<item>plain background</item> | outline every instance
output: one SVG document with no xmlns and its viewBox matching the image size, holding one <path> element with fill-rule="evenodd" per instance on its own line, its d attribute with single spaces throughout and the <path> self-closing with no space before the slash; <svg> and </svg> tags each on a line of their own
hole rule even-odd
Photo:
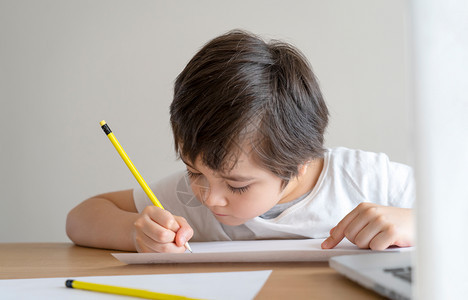
<svg viewBox="0 0 468 300">
<path fill-rule="evenodd" d="M 392 160 L 410 164 L 412 140 L 408 61 L 408 8 L 405 0 L 257 1 L 50 1 L 16 1 L 0 0 L 0 167 L 0 242 L 68 242 L 65 232 L 65 222 L 68 211 L 83 200 L 98 193 L 136 187 L 137 183 L 99 126 L 100 120 L 105 119 L 146 181 L 154 181 L 184 167 L 175 158 L 168 114 L 174 79 L 201 46 L 216 36 L 234 28 L 246 29 L 264 37 L 284 40 L 298 47 L 310 60 L 332 114 L 326 137 L 326 146 L 342 146 L 387 153 Z"/>
</svg>

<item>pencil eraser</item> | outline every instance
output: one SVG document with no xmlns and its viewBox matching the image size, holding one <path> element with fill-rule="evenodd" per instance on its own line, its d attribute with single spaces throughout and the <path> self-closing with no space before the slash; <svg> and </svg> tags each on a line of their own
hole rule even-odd
<svg viewBox="0 0 468 300">
<path fill-rule="evenodd" d="M 100 123 L 101 127 L 102 126 L 106 124 L 105 120 L 102 120 Z"/>
<path fill-rule="evenodd" d="M 67 280 L 66 281 L 65 283 L 66 287 L 71 288 L 73 288 L 73 284 L 72 286 L 73 280 L 69 280 L 71 279 Z"/>
</svg>

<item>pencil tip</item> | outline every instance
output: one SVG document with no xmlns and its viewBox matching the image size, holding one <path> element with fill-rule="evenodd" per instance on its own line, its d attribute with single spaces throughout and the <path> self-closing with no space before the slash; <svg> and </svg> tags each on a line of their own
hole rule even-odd
<svg viewBox="0 0 468 300">
<path fill-rule="evenodd" d="M 186 249 L 190 251 L 190 253 L 194 253 L 193 252 L 191 248 L 188 243 L 187 241 L 184 246 L 185 246 Z"/>
</svg>

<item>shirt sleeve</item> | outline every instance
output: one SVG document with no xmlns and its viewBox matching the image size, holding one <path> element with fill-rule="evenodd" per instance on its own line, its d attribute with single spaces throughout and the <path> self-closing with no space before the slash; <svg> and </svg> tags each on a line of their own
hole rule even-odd
<svg viewBox="0 0 468 300">
<path fill-rule="evenodd" d="M 406 208 L 412 208 L 414 204 L 416 195 L 415 194 L 415 184 L 414 173 L 412 168 L 406 165 L 394 162 L 390 162 L 389 169 L 389 174 L 388 178 L 389 182 L 388 189 L 388 197 L 389 205 L 392 206 Z"/>
<path fill-rule="evenodd" d="M 184 171 L 178 171 L 158 181 L 150 183 L 149 186 L 151 190 L 155 195 L 165 209 L 172 209 L 178 211 L 176 206 L 179 194 L 182 193 L 190 188 L 189 184 L 185 182 Z M 153 204 L 142 188 L 139 186 L 133 189 L 134 202 L 138 212 L 141 213 L 145 207 Z"/>
<path fill-rule="evenodd" d="M 144 191 L 141 187 L 137 187 L 133 190 L 133 194 L 134 202 L 138 212 L 141 213 L 146 206 L 152 205 L 152 203 L 150 199 L 149 199 Z M 148 185 L 154 194 L 157 187 L 156 188 L 156 183 L 152 183 Z"/>
</svg>

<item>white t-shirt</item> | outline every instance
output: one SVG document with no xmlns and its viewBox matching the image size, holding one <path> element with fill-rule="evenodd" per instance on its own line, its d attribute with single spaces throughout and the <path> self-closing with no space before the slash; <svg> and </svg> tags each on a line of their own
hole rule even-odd
<svg viewBox="0 0 468 300">
<path fill-rule="evenodd" d="M 408 208 L 412 207 L 415 197 L 415 187 L 412 169 L 408 166 L 390 161 L 387 155 L 380 153 L 375 153 L 344 148 L 327 149 L 324 158 L 324 166 L 320 176 L 313 190 L 302 200 L 283 211 L 280 215 L 272 219 L 254 218 L 239 226 L 227 226 L 218 222 L 209 209 L 204 206 L 193 194 L 186 173 L 181 171 L 149 186 L 165 208 L 173 214 L 184 217 L 194 230 L 194 235 L 191 241 L 207 241 L 265 239 L 324 238 L 328 236 L 330 230 L 347 214 L 361 202 L 370 202 L 382 205 Z M 133 193 L 135 204 L 139 212 L 152 203 L 141 188 L 136 188 Z"/>
</svg>

